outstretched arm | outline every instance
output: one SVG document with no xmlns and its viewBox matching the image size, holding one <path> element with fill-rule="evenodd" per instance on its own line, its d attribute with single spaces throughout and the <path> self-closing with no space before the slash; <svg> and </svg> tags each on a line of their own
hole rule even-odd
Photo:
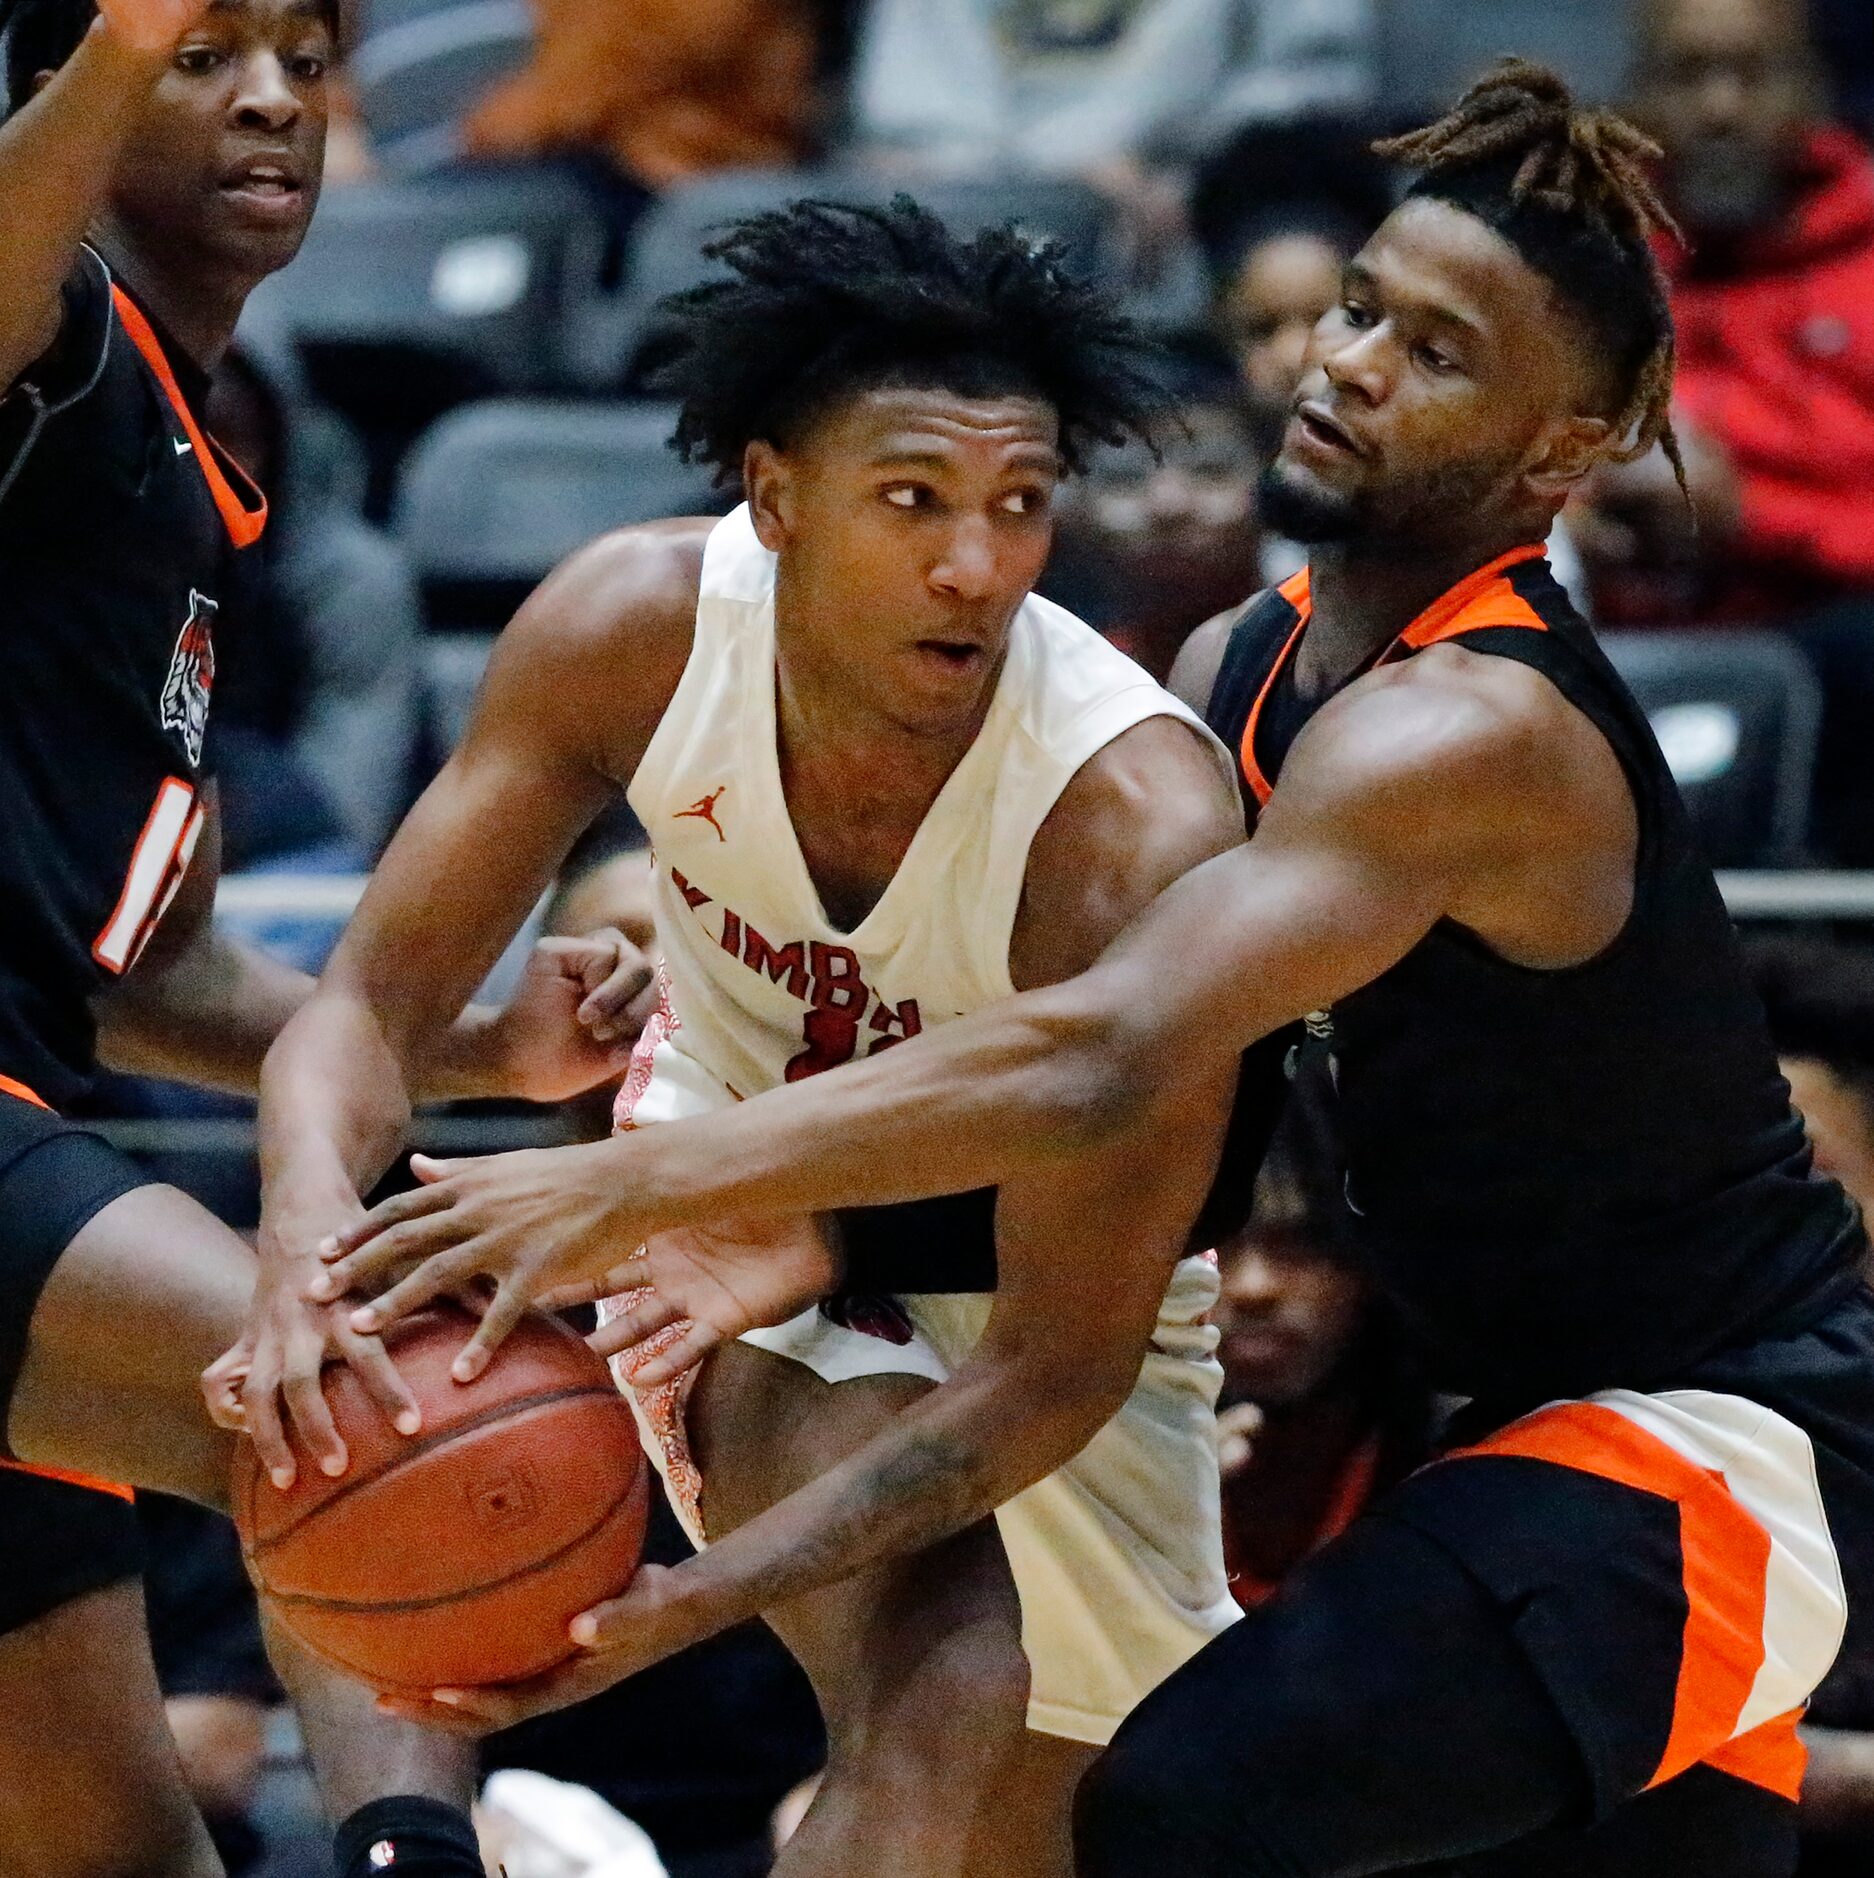
<svg viewBox="0 0 1874 1878">
<path fill-rule="evenodd" d="M 309 1452 L 331 1473 L 347 1461 L 317 1382 L 330 1338 L 352 1362 L 380 1370 L 382 1352 L 303 1303 L 320 1239 L 360 1216 L 361 1199 L 399 1149 L 415 1092 L 449 1054 L 451 1027 L 584 828 L 632 769 L 680 674 L 689 643 L 704 523 L 625 530 L 577 556 L 530 600 L 499 643 L 466 738 L 398 832 L 314 994 L 285 1027 L 265 1061 L 261 1123 L 264 1194 L 260 1290 L 248 1335 L 210 1374 L 211 1400 L 239 1385 L 239 1415 L 276 1480 L 290 1481 L 295 1463 L 280 1420 L 282 1391 Z M 402 1427 L 415 1406 L 388 1389 L 378 1393 Z"/>
<path fill-rule="evenodd" d="M 1599 733 L 1539 677 L 1506 661 L 1438 649 L 1343 693 L 1299 739 L 1253 840 L 1194 869 L 1161 895 L 1081 976 L 949 1023 L 885 1054 L 703 1118 L 625 1134 L 603 1144 L 456 1164 L 420 1192 L 387 1204 L 331 1253 L 342 1285 L 420 1258 L 426 1263 L 376 1307 L 386 1315 L 473 1272 L 514 1278 L 538 1291 L 600 1274 L 653 1233 L 715 1220 L 884 1204 L 1007 1182 L 1120 1140 L 1173 1130 L 1199 1082 L 1266 1034 L 1369 983 L 1448 916 L 1526 964 L 1567 964 L 1592 955 L 1618 931 L 1630 905 L 1634 810 L 1621 766 Z"/>
<path fill-rule="evenodd" d="M 206 9 L 207 0 L 103 0 L 99 19 L 73 56 L 37 96 L 0 126 L 0 253 L 7 257 L 0 271 L 0 395 L 51 346 L 57 334 L 59 290 L 76 261 L 79 245 L 104 201 L 114 169 L 142 106 L 183 34 Z"/>
</svg>

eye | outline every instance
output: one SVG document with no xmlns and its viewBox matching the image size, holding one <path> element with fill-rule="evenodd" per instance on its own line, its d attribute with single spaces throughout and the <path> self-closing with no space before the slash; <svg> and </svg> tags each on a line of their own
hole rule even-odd
<svg viewBox="0 0 1874 1878">
<path fill-rule="evenodd" d="M 175 55 L 174 63 L 179 70 L 191 75 L 204 75 L 213 70 L 222 62 L 222 54 L 214 48 L 203 46 L 181 48 Z"/>
<path fill-rule="evenodd" d="M 322 80 L 328 72 L 329 62 L 324 56 L 308 54 L 295 57 L 288 62 L 289 75 L 302 82 L 313 83 Z"/>
<path fill-rule="evenodd" d="M 902 484 L 889 487 L 881 492 L 885 501 L 895 507 L 906 511 L 916 510 L 926 505 L 930 492 L 921 485 Z"/>
<path fill-rule="evenodd" d="M 1047 500 L 1046 492 L 1038 488 L 1028 488 L 1009 492 L 999 499 L 998 506 L 1003 512 L 1013 515 L 1024 516 L 1033 514 L 1045 507 Z"/>
<path fill-rule="evenodd" d="M 1457 360 L 1436 346 L 1422 343 L 1414 348 L 1414 356 L 1423 367 L 1437 376 L 1458 370 Z"/>
<path fill-rule="evenodd" d="M 1348 324 L 1358 330 L 1364 330 L 1375 324 L 1377 317 L 1373 311 L 1355 300 L 1347 299 L 1342 302 L 1342 315 Z"/>
</svg>

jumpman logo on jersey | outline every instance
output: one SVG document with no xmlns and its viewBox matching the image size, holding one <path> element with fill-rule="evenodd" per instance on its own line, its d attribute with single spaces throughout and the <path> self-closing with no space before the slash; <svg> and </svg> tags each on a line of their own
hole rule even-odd
<svg viewBox="0 0 1874 1878">
<path fill-rule="evenodd" d="M 715 814 L 715 805 L 726 792 L 728 785 L 723 785 L 699 800 L 689 808 L 678 812 L 674 819 L 694 818 L 704 821 L 717 833 L 719 841 L 726 843 L 726 835 Z"/>
</svg>

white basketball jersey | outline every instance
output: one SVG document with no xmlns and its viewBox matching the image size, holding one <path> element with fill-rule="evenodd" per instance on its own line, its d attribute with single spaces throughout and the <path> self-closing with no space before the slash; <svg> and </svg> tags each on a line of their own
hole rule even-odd
<svg viewBox="0 0 1874 1878">
<path fill-rule="evenodd" d="M 1033 837 L 1080 766 L 1123 732 L 1151 716 L 1176 716 L 1199 729 L 1229 777 L 1230 757 L 1185 706 L 1077 618 L 1036 595 L 1020 606 L 990 710 L 978 735 L 940 792 L 883 896 L 854 931 L 836 930 L 823 911 L 791 822 L 780 776 L 776 728 L 775 564 L 743 506 L 719 523 L 706 543 L 693 647 L 680 683 L 638 768 L 627 797 L 654 844 L 657 928 L 683 1051 L 743 1097 L 865 1055 L 1014 992 L 1007 959 Z"/>
</svg>

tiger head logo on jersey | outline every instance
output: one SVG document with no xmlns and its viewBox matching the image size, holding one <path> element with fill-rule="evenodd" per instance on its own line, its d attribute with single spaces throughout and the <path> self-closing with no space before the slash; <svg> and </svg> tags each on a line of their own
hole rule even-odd
<svg viewBox="0 0 1874 1878">
<path fill-rule="evenodd" d="M 159 719 L 163 728 L 180 734 L 191 767 L 200 767 L 209 706 L 215 675 L 212 629 L 219 603 L 191 589 L 189 615 L 180 632 L 159 702 Z"/>
</svg>

